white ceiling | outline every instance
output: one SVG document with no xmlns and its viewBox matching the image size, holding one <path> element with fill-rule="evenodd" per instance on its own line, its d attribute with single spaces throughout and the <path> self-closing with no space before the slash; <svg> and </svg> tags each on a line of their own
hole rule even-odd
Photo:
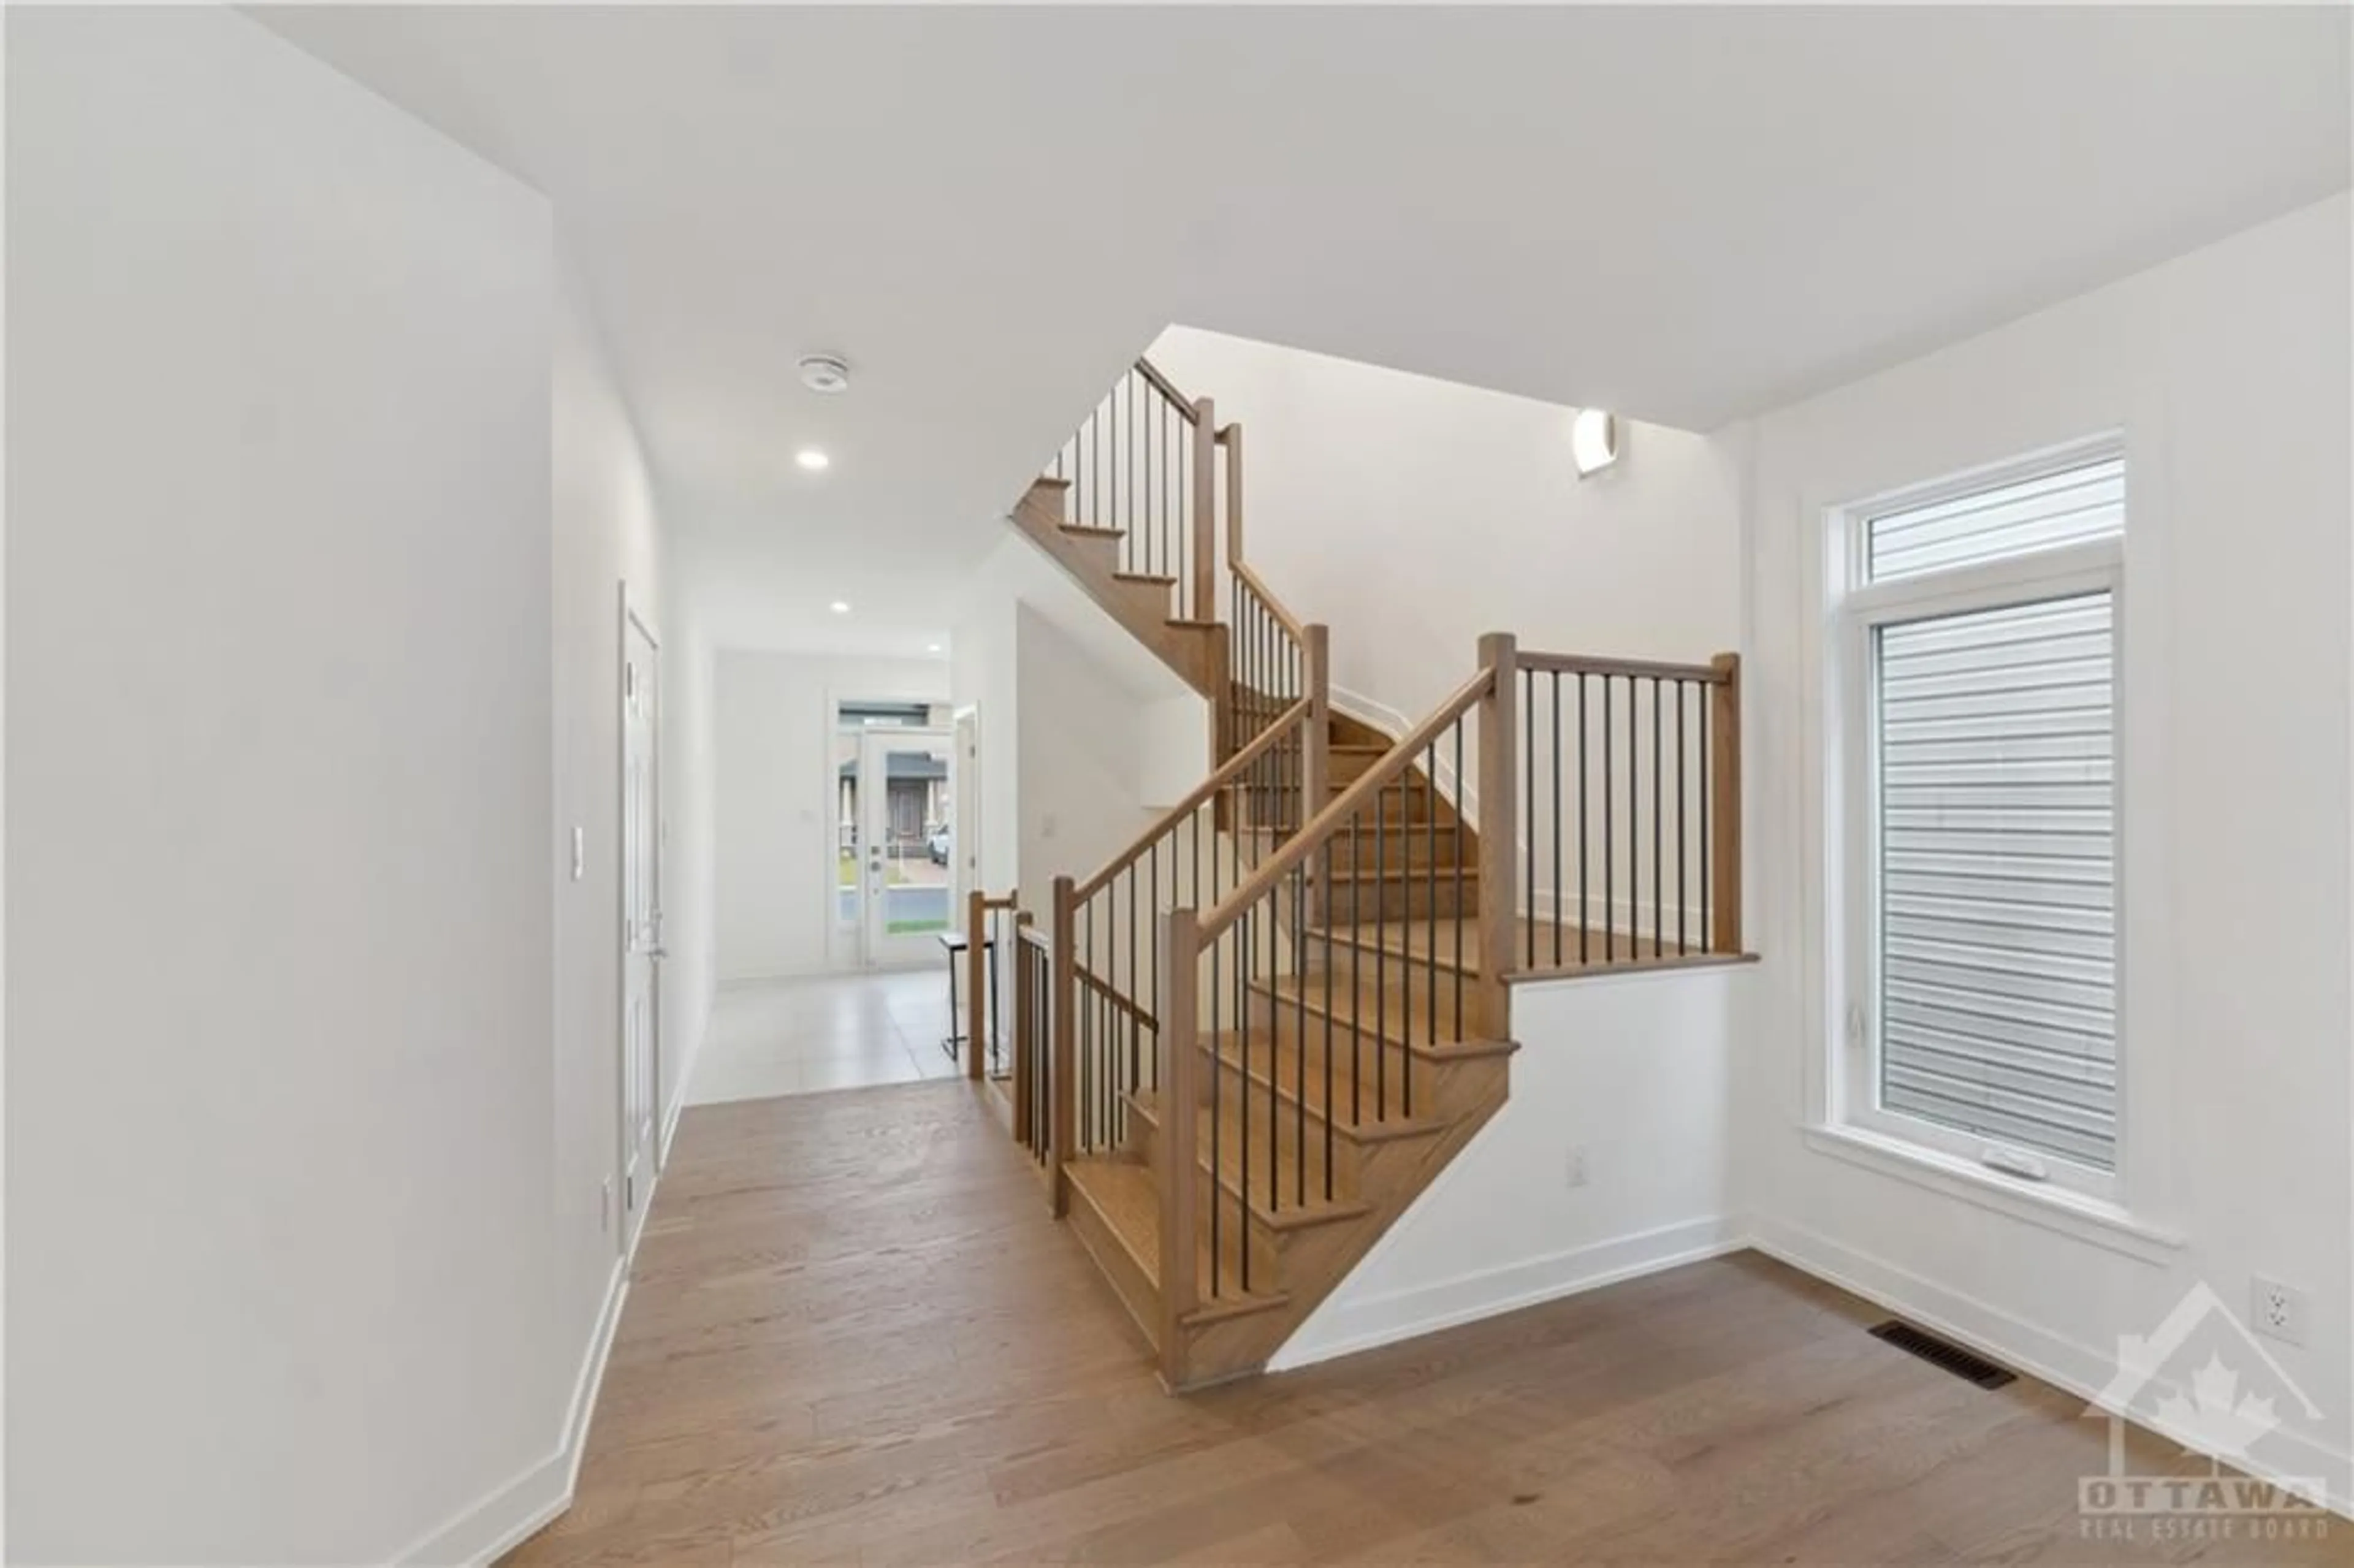
<svg viewBox="0 0 2354 1568">
<path fill-rule="evenodd" d="M 2344 9 L 1026 9 L 323 6 L 256 11 L 270 26 L 549 194 L 609 336 L 674 523 L 766 558 L 820 609 L 851 577 L 885 592 L 911 640 L 936 636 L 957 578 L 999 535 L 993 522 L 1125 361 L 1172 321 L 1702 429 L 1860 375 L 2317 198 L 2349 182 L 2349 16 Z M 822 400 L 798 386 L 792 362 L 812 348 L 842 351 L 855 366 L 851 394 Z M 822 477 L 792 466 L 804 443 L 833 454 Z"/>
</svg>

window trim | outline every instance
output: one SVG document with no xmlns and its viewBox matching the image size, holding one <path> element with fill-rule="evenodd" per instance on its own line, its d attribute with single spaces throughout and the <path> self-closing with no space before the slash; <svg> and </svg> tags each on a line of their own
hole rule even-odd
<svg viewBox="0 0 2354 1568">
<path fill-rule="evenodd" d="M 1941 1167 L 1964 1166 L 2020 1194 L 2070 1204 L 2122 1205 L 2133 1127 L 2127 1110 L 2125 800 L 2126 591 L 2122 535 L 2031 551 L 2004 559 L 1871 583 L 1863 581 L 1871 521 L 1893 511 L 1966 495 L 2126 455 L 2122 436 L 2111 434 L 1830 509 L 1826 532 L 1833 556 L 1830 646 L 1840 719 L 1836 744 L 1825 763 L 1838 777 L 1840 820 L 1832 824 L 1843 863 L 1830 915 L 1844 981 L 1829 1021 L 1827 1126 Z M 2016 1146 L 1880 1107 L 1881 902 L 1876 886 L 1878 743 L 1873 635 L 1879 627 L 2095 593 L 2110 594 L 2114 756 L 2111 832 L 2116 1059 L 2115 1158 L 2107 1172 L 2041 1151 L 2028 1151 L 2046 1173 L 2040 1181 L 1986 1162 L 1988 1154 Z"/>
</svg>

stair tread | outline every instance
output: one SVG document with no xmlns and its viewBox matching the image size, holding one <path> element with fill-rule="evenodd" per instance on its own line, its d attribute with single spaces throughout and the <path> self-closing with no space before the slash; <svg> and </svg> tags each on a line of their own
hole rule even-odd
<svg viewBox="0 0 2354 1568">
<path fill-rule="evenodd" d="M 1349 1049 L 1348 1035 L 1336 1030 L 1330 1120 L 1336 1130 L 1364 1139 L 1409 1137 L 1441 1129 L 1445 1123 L 1432 1117 L 1407 1114 L 1403 1072 L 1374 1070 L 1371 1054 L 1376 1043 L 1364 1040 L 1363 1064 L 1352 1096 L 1349 1073 L 1340 1069 Z M 1262 1085 L 1274 1076 L 1276 1091 L 1287 1103 L 1303 1102 L 1312 1119 L 1328 1119 L 1320 1029 L 1311 1028 L 1306 1044 L 1278 1029 L 1271 1053 L 1264 1032 L 1254 1031 L 1248 1062 L 1245 1062 L 1241 1034 L 1229 1031 L 1204 1044 L 1205 1053 L 1213 1044 L 1225 1072 L 1246 1073 Z"/>
<path fill-rule="evenodd" d="M 1126 535 L 1126 531 L 1122 529 L 1069 523 L 1061 523 L 1056 525 L 1064 533 L 1080 536 L 1116 539 L 1123 539 Z"/>
<path fill-rule="evenodd" d="M 1458 989 L 1458 976 L 1443 975 L 1435 1017 L 1426 989 L 1432 971 L 1419 968 L 1407 977 L 1386 971 L 1377 979 L 1369 958 L 1362 973 L 1338 973 L 1328 991 L 1322 974 L 1286 975 L 1252 980 L 1249 989 L 1257 995 L 1278 1000 L 1283 1008 L 1320 1019 L 1330 1015 L 1336 1028 L 1429 1054 L 1475 1055 L 1510 1045 L 1483 1036 L 1469 996 L 1465 997 L 1461 1029 L 1458 1033 L 1452 990 Z"/>
<path fill-rule="evenodd" d="M 1457 950 L 1457 928 L 1451 916 L 1442 916 L 1436 928 L 1435 954 L 1433 924 L 1426 920 L 1368 922 L 1310 927 L 1311 950 L 1328 935 L 1332 943 L 1369 955 L 1377 952 L 1399 957 L 1421 959 L 1441 969 L 1463 976 L 1477 976 L 1480 971 L 1476 919 L 1468 911 L 1461 928 L 1460 954 Z"/>
<path fill-rule="evenodd" d="M 1116 580 L 1161 587 L 1173 586 L 1179 579 L 1172 576 L 1158 573 L 1116 570 L 1113 575 Z"/>
<path fill-rule="evenodd" d="M 1161 1193 L 1152 1169 L 1133 1160 L 1080 1157 L 1066 1165 L 1070 1181 L 1087 1198 L 1140 1267 L 1149 1286 L 1157 1293 L 1161 1287 Z M 1188 1322 L 1212 1319 L 1241 1312 L 1278 1309 L 1289 1304 L 1289 1294 L 1259 1282 L 1257 1288 L 1241 1290 L 1241 1238 L 1227 1225 L 1219 1241 L 1224 1262 L 1215 1277 L 1225 1282 L 1217 1301 L 1189 1316 Z M 1197 1240 L 1196 1270 L 1205 1298 L 1214 1267 L 1205 1213 Z"/>
<path fill-rule="evenodd" d="M 1320 1116 L 1308 1124 L 1309 1157 L 1304 1171 L 1299 1156 L 1301 1121 L 1294 1103 L 1285 1103 L 1276 1120 L 1274 1202 L 1270 1203 L 1265 1115 L 1268 1105 L 1262 1090 L 1252 1097 L 1247 1122 L 1244 1121 L 1239 1082 L 1230 1074 L 1220 1084 L 1220 1116 L 1214 1121 L 1206 1105 L 1198 1110 L 1196 1120 L 1196 1164 L 1204 1172 L 1213 1169 L 1212 1137 L 1223 1131 L 1214 1164 L 1221 1188 L 1230 1196 L 1242 1195 L 1261 1222 L 1279 1230 L 1353 1218 L 1365 1213 L 1367 1205 L 1352 1192 L 1337 1191 L 1328 1198 L 1323 1191 Z M 1161 1110 L 1159 1091 L 1143 1091 L 1133 1097 L 1136 1111 L 1159 1129 Z M 1248 1126 L 1247 1160 L 1241 1130 Z"/>
<path fill-rule="evenodd" d="M 1457 879 L 1457 867 L 1452 862 L 1419 866 L 1383 864 L 1379 866 L 1352 866 L 1336 863 L 1331 870 L 1331 880 L 1333 884 L 1404 880 L 1428 881 L 1437 886 L 1451 887 Z M 1479 881 L 1478 866 L 1467 863 L 1460 867 L 1460 880 L 1468 889 Z M 1474 917 L 1468 911 L 1465 917 L 1468 925 Z M 1441 919 L 1452 919 L 1451 916 L 1442 916 Z"/>
</svg>

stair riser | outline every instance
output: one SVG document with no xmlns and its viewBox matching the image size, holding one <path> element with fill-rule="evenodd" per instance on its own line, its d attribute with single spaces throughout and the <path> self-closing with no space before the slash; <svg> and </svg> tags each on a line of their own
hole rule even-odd
<svg viewBox="0 0 2354 1568">
<path fill-rule="evenodd" d="M 1478 911 L 1478 891 L 1475 880 L 1437 874 L 1435 869 L 1428 874 L 1407 874 L 1362 880 L 1335 879 L 1325 894 L 1328 920 L 1337 925 L 1420 919 L 1435 916 L 1449 921 L 1459 911 L 1465 918 L 1469 944 L 1469 928 Z M 1451 930 L 1445 938 L 1451 952 Z"/>
<path fill-rule="evenodd" d="M 1239 1255 L 1225 1245 L 1225 1234 L 1236 1223 L 1244 1223 L 1243 1235 L 1249 1251 L 1250 1283 L 1253 1288 L 1265 1289 L 1281 1282 L 1282 1238 L 1256 1220 L 1242 1221 L 1233 1191 L 1216 1185 L 1210 1169 L 1203 1163 L 1207 1146 L 1198 1144 L 1194 1167 L 1197 1179 L 1196 1201 L 1207 1235 L 1207 1216 L 1211 1203 L 1218 1202 L 1221 1246 L 1231 1268 L 1238 1266 Z M 1161 1137 L 1156 1118 L 1148 1114 L 1131 1116 L 1128 1147 L 1133 1155 L 1158 1173 L 1163 1169 Z M 1254 1200 L 1264 1204 L 1264 1168 L 1255 1163 L 1251 1175 L 1251 1191 Z M 1255 1157 L 1264 1150 L 1263 1140 L 1254 1145 Z M 1207 1107 L 1199 1113 L 1206 1123 Z"/>
<path fill-rule="evenodd" d="M 1083 1192 L 1075 1191 L 1068 1213 L 1071 1226 L 1112 1287 L 1149 1346 L 1158 1349 L 1160 1304 L 1158 1290 Z"/>
<path fill-rule="evenodd" d="M 1266 1148 L 1266 1120 L 1272 1106 L 1277 1118 L 1277 1155 L 1287 1171 L 1299 1167 L 1304 1125 L 1307 1181 L 1311 1202 L 1326 1198 L 1325 1123 L 1320 1114 L 1278 1094 L 1271 1095 L 1263 1080 L 1267 1065 L 1264 1052 L 1253 1065 L 1257 1075 L 1246 1079 L 1238 1064 L 1204 1046 L 1200 1052 L 1196 1082 L 1199 1121 L 1209 1122 L 1214 1089 L 1220 1101 L 1221 1125 L 1231 1138 L 1244 1124 L 1243 1100 L 1247 1093 L 1254 1163 L 1253 1201 L 1266 1202 L 1259 1177 Z M 1331 1141 L 1331 1198 L 1341 1202 L 1355 1198 L 1363 1154 L 1358 1141 L 1335 1128 Z M 1284 1072 L 1283 1088 L 1292 1090 L 1292 1065 L 1278 1063 Z"/>
<path fill-rule="evenodd" d="M 1458 1042 L 1492 1038 L 1481 1013 L 1479 991 L 1449 975 L 1418 968 L 1410 992 L 1398 984 L 1398 966 L 1393 961 L 1388 971 L 1390 986 L 1381 999 L 1371 993 L 1375 971 L 1372 954 L 1364 954 L 1363 991 L 1347 986 L 1347 955 L 1336 948 L 1337 971 L 1328 998 L 1319 969 L 1300 978 L 1303 990 L 1278 991 L 1270 985 L 1254 985 L 1251 994 L 1251 1026 L 1254 1033 L 1266 1029 L 1288 1048 L 1300 1036 L 1310 1054 L 1320 1056 L 1328 1035 L 1343 1061 L 1351 1051 L 1352 1033 L 1368 1062 L 1376 1041 L 1385 1042 L 1391 1052 L 1404 1051 L 1409 1043 L 1443 1048 Z M 1456 1007 L 1458 989 L 1462 989 L 1459 1031 Z"/>
<path fill-rule="evenodd" d="M 1452 824 L 1455 819 L 1450 807 L 1423 788 L 1411 788 L 1402 790 L 1394 786 L 1377 792 L 1379 800 L 1363 802 L 1352 818 L 1360 840 L 1369 839 L 1374 832 L 1376 819 L 1392 829 L 1404 821 L 1421 825 L 1435 819 L 1441 827 Z M 1328 792 L 1336 800 L 1346 786 L 1334 784 Z"/>
</svg>

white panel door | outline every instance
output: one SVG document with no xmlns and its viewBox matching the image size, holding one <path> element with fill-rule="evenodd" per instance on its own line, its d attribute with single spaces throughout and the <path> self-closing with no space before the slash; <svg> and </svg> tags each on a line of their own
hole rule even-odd
<svg viewBox="0 0 2354 1568">
<path fill-rule="evenodd" d="M 655 642 L 635 616 L 625 611 L 622 678 L 621 947 L 622 983 L 621 1102 L 623 1245 L 633 1241 L 648 1198 L 658 1156 L 655 1144 L 659 1116 L 659 965 L 663 956 L 660 899 L 659 712 L 658 653 Z"/>
</svg>

